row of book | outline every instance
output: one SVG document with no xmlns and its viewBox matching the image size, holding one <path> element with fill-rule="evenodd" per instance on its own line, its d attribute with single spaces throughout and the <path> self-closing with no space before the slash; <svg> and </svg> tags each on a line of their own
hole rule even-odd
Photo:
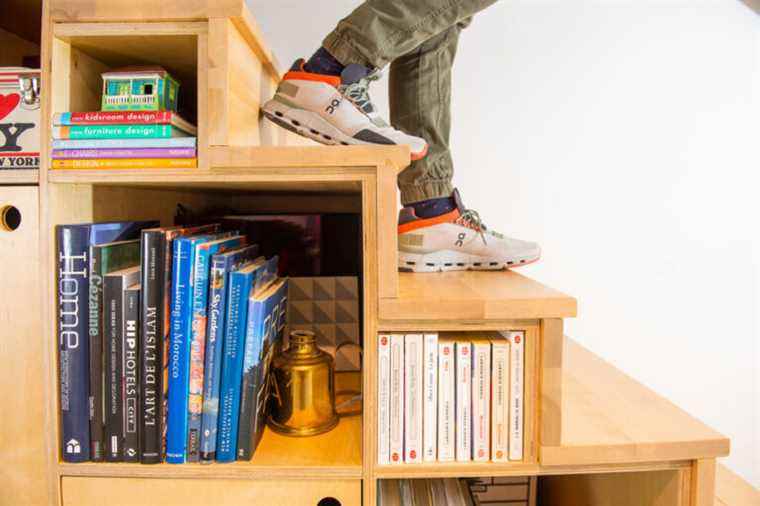
<svg viewBox="0 0 760 506">
<path fill-rule="evenodd" d="M 115 222 L 57 226 L 58 267 L 60 404 L 62 415 L 62 457 L 67 462 L 99 461 L 156 463 L 164 461 L 171 463 L 251 460 L 261 437 L 265 421 L 267 399 L 265 381 L 272 354 L 282 338 L 287 304 L 287 279 L 277 276 L 278 257 L 263 258 L 258 247 L 236 232 L 221 232 L 218 223 L 192 227 L 159 227 L 157 222 Z"/>
<path fill-rule="evenodd" d="M 478 506 L 483 505 L 500 506 L 535 506 L 536 498 L 536 477 L 484 477 L 480 478 L 417 479 L 381 480 L 378 487 L 378 506 Z"/>
<path fill-rule="evenodd" d="M 499 462 L 522 461 L 523 455 L 525 330 L 515 330 L 496 333 L 447 333 L 439 335 L 434 333 L 382 334 L 378 336 L 378 463 L 384 464 L 460 461 Z"/>
<path fill-rule="evenodd" d="M 188 168 L 197 166 L 197 128 L 174 112 L 168 111 L 99 111 L 95 112 L 70 112 L 53 115 L 52 169 L 150 168 Z"/>
</svg>

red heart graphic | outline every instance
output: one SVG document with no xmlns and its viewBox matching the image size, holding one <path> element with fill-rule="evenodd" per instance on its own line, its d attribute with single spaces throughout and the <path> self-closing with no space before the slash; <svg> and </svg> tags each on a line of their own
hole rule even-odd
<svg viewBox="0 0 760 506">
<path fill-rule="evenodd" d="M 14 110 L 20 101 L 20 94 L 10 94 L 8 95 L 0 95 L 0 121 L 4 118 Z"/>
</svg>

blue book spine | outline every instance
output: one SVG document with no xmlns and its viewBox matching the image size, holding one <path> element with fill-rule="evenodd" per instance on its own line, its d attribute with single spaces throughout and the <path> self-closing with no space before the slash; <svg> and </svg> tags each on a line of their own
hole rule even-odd
<svg viewBox="0 0 760 506">
<path fill-rule="evenodd" d="M 206 340 L 208 309 L 208 299 L 211 255 L 242 246 L 245 241 L 245 237 L 239 236 L 198 245 L 194 257 L 192 293 L 192 320 L 190 350 L 189 392 L 188 399 L 188 425 L 187 458 L 189 462 L 198 462 L 200 458 L 200 445 L 203 403 L 204 369 L 204 356 Z"/>
<path fill-rule="evenodd" d="M 223 346 L 218 427 L 216 461 L 221 462 L 232 462 L 236 460 L 237 441 L 241 385 L 243 365 L 243 350 L 248 312 L 248 299 L 254 279 L 254 274 L 250 272 L 232 272 L 229 276 L 229 283 L 227 299 L 228 303 Z"/>
<path fill-rule="evenodd" d="M 192 271 L 192 258 L 193 246 L 199 239 L 195 237 L 177 238 L 173 243 L 173 249 L 170 350 L 169 365 L 169 383 L 167 425 L 167 439 L 166 462 L 171 463 L 184 463 L 186 454 L 185 449 L 187 425 L 189 357 L 190 327 L 191 323 L 190 286 Z"/>
<path fill-rule="evenodd" d="M 202 462 L 210 462 L 216 459 L 217 427 L 219 408 L 219 394 L 221 386 L 221 365 L 226 318 L 227 296 L 227 278 L 229 273 L 236 270 L 244 263 L 253 259 L 258 251 L 258 246 L 253 245 L 231 252 L 213 256 L 212 261 L 209 289 L 207 335 L 204 370 L 203 405 L 200 456 Z"/>
</svg>

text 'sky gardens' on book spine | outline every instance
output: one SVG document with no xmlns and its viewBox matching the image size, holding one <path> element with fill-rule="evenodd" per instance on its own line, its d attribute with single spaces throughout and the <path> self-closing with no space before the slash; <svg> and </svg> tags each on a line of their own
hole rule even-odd
<svg viewBox="0 0 760 506">
<path fill-rule="evenodd" d="M 455 414 L 456 392 L 455 369 L 455 356 L 454 341 L 442 340 L 439 342 L 438 365 L 439 376 L 438 395 L 438 461 L 446 462 L 455 460 Z"/>
<path fill-rule="evenodd" d="M 61 444 L 63 460 L 67 462 L 82 462 L 90 460 L 90 442 L 88 401 L 89 393 L 89 344 L 87 322 L 89 234 L 89 226 L 58 226 L 57 230 L 58 298 L 58 328 L 60 384 L 60 401 L 62 416 Z"/>
<path fill-rule="evenodd" d="M 404 408 L 404 463 L 418 463 L 422 461 L 422 437 L 423 425 L 422 421 L 423 409 L 423 334 L 405 334 L 404 364 L 404 376 L 405 380 L 404 391 L 405 395 Z"/>
<path fill-rule="evenodd" d="M 392 334 L 390 337 L 390 352 L 391 356 L 390 363 L 390 451 L 390 464 L 398 464 L 403 462 L 404 444 L 404 335 L 400 334 Z"/>
<path fill-rule="evenodd" d="M 380 334 L 378 337 L 378 418 L 377 422 L 378 434 L 378 464 L 383 465 L 390 463 L 390 434 L 389 430 L 390 418 L 390 334 Z"/>
<path fill-rule="evenodd" d="M 200 458 L 200 446 L 203 404 L 204 368 L 204 356 L 206 340 L 209 281 L 211 256 L 217 253 L 240 247 L 245 243 L 245 236 L 235 236 L 202 243 L 197 246 L 193 261 L 193 276 L 192 283 L 190 352 L 188 406 L 188 437 L 186 449 L 188 462 L 198 462 Z"/>
<path fill-rule="evenodd" d="M 472 432 L 473 436 L 472 451 L 474 461 L 488 461 L 490 457 L 490 414 L 491 390 L 490 386 L 491 368 L 491 341 L 479 339 L 472 343 Z"/>
<path fill-rule="evenodd" d="M 492 388 L 491 411 L 491 459 L 496 462 L 508 462 L 509 434 L 507 415 L 509 400 L 509 342 L 505 339 L 492 339 L 492 361 L 491 380 Z"/>
<path fill-rule="evenodd" d="M 509 461 L 523 461 L 523 437 L 524 415 L 524 349 L 525 331 L 510 331 L 505 334 L 510 343 L 510 375 L 509 426 Z"/>
<path fill-rule="evenodd" d="M 472 380 L 472 346 L 470 342 L 459 341 L 455 342 L 456 357 L 456 461 L 470 461 L 472 450 L 472 410 L 471 384 Z"/>
<path fill-rule="evenodd" d="M 276 279 L 260 291 L 250 297 L 243 369 L 243 378 L 241 390 L 240 417 L 238 435 L 238 459 L 251 460 L 263 434 L 268 400 L 267 395 L 266 380 L 268 376 L 273 355 L 281 340 L 287 312 L 287 279 Z M 268 272 L 276 272 L 277 256 L 269 261 Z M 272 260 L 275 268 L 270 271 Z"/>
<path fill-rule="evenodd" d="M 438 396 L 438 335 L 434 333 L 428 333 L 423 335 L 423 361 L 424 365 L 423 374 L 423 405 L 423 461 L 437 461 L 437 418 Z"/>
<path fill-rule="evenodd" d="M 123 364 L 124 384 L 123 388 L 124 394 L 124 462 L 140 462 L 139 447 L 140 407 L 139 390 L 139 343 L 140 329 L 139 325 L 140 319 L 140 284 L 133 284 L 124 290 L 123 295 L 124 328 L 123 333 Z M 137 272 L 139 282 L 139 266 Z"/>
<path fill-rule="evenodd" d="M 219 403 L 221 383 L 221 367 L 224 332 L 226 321 L 228 274 L 238 269 L 255 258 L 258 252 L 258 246 L 252 245 L 228 252 L 216 254 L 212 258 L 209 289 L 208 315 L 203 387 L 203 408 L 201 428 L 201 434 L 200 457 L 202 462 L 210 462 L 216 459 L 216 454 L 219 414 Z"/>
</svg>

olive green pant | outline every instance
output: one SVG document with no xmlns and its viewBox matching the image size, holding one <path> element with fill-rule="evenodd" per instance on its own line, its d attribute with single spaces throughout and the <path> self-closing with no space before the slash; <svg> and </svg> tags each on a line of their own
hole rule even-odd
<svg viewBox="0 0 760 506">
<path fill-rule="evenodd" d="M 322 46 L 344 65 L 356 63 L 372 68 L 381 68 L 390 63 L 389 86 L 391 121 L 394 127 L 425 139 L 430 146 L 426 157 L 413 163 L 398 176 L 402 204 L 406 205 L 427 199 L 451 196 L 452 190 L 453 164 L 449 148 L 451 91 L 451 71 L 461 30 L 467 26 L 474 14 L 493 4 L 497 0 L 367 0 L 337 25 L 324 41 Z"/>
</svg>

